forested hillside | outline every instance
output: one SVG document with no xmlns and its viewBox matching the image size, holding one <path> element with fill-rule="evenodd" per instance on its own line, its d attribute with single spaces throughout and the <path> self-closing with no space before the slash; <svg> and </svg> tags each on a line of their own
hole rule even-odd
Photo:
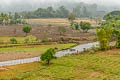
<svg viewBox="0 0 120 80">
<path fill-rule="evenodd" d="M 48 2 L 50 1 L 46 2 L 37 2 L 37 4 L 34 0 L 33 3 L 31 0 L 30 2 L 27 0 L 23 2 L 21 1 L 17 2 L 17 1 L 12 2 L 8 4 L 0 4 L 0 12 L 20 12 L 24 13 L 22 15 L 26 18 L 44 18 L 59 17 L 61 18 L 68 17 L 69 12 L 70 13 L 74 13 L 76 16 L 77 17 L 84 18 L 88 17 L 86 18 L 90 17 L 88 18 L 95 17 L 102 17 L 107 13 L 111 11 L 116 10 L 116 9 L 119 10 L 118 8 L 114 7 L 108 8 L 110 7 L 103 6 L 96 3 L 87 3 L 83 2 L 67 1 L 60 1 Z"/>
</svg>

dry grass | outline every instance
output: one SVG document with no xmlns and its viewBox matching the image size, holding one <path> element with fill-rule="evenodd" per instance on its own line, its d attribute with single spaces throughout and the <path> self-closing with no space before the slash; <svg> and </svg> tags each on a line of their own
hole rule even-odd
<svg viewBox="0 0 120 80">
<path fill-rule="evenodd" d="M 13 37 L 0 37 L 0 42 L 8 41 Z M 25 37 L 16 37 L 15 36 L 16 40 L 20 41 L 24 40 Z"/>
<path fill-rule="evenodd" d="M 26 21 L 31 24 L 35 24 L 46 25 L 50 25 L 48 24 L 55 25 L 62 25 L 69 26 L 70 24 L 69 20 L 66 18 L 52 18 L 48 19 L 27 19 Z M 92 24 L 96 24 L 96 22 L 92 20 L 88 19 L 82 19 L 78 18 L 74 21 L 78 22 L 85 21 L 83 22 L 88 22 Z"/>
</svg>

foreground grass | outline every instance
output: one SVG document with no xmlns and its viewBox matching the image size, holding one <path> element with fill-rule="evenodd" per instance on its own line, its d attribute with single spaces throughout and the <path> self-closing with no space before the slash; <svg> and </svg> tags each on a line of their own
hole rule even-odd
<svg viewBox="0 0 120 80">
<path fill-rule="evenodd" d="M 70 47 L 77 45 L 74 43 L 70 43 L 68 44 L 57 44 L 43 45 L 28 45 L 20 46 L 12 47 L 4 48 L 0 48 L 0 52 L 19 52 L 32 53 L 42 53 L 46 51 L 47 49 L 52 48 L 56 48 L 54 47 L 58 48 L 58 50 L 64 49 L 67 48 L 72 48 Z"/>
<path fill-rule="evenodd" d="M 15 77 L 19 78 L 23 78 L 25 80 L 120 80 L 120 60 L 118 56 L 117 57 L 112 54 L 108 55 L 94 54 L 79 54 L 81 55 L 76 55 L 68 56 L 56 59 L 57 60 L 53 60 L 51 65 L 47 66 L 46 66 L 39 62 L 32 63 L 20 65 L 14 66 L 6 67 L 7 70 L 0 71 L 0 79 L 10 80 L 8 79 Z M 118 53 L 117 55 L 119 55 Z"/>
</svg>

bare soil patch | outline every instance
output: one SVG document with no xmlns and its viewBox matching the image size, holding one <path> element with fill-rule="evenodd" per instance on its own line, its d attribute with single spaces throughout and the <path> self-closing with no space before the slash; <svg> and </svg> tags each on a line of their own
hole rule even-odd
<svg viewBox="0 0 120 80">
<path fill-rule="evenodd" d="M 12 52 L 10 53 L 6 53 L 0 54 L 0 62 L 4 61 L 13 60 L 19 59 L 30 58 L 40 56 L 40 54 L 39 53 L 35 53 L 34 55 L 34 53 L 30 53 L 18 52 L 14 53 Z"/>
<path fill-rule="evenodd" d="M 113 50 L 102 51 L 98 51 L 97 53 L 105 55 L 114 54 L 118 52 L 120 52 L 120 49 L 111 49 Z"/>
</svg>

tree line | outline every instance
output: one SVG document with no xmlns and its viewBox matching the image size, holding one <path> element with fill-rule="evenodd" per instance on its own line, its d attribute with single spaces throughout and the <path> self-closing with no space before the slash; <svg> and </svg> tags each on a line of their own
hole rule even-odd
<svg viewBox="0 0 120 80">
<path fill-rule="evenodd" d="M 6 25 L 9 24 L 26 24 L 26 22 L 23 18 L 19 13 L 1 13 L 0 16 L 0 24 Z"/>
<path fill-rule="evenodd" d="M 97 11 L 97 5 L 93 4 L 95 5 L 91 5 L 87 6 L 84 4 L 85 5 L 81 4 L 75 7 L 70 10 L 70 9 L 64 6 L 61 6 L 56 9 L 50 6 L 51 7 L 43 8 L 38 8 L 37 10 L 33 11 L 25 12 L 27 11 L 21 12 L 21 15 L 25 18 L 68 18 L 70 13 L 73 13 L 76 17 L 81 18 L 89 18 L 100 17 L 104 17 L 102 16 L 106 13 L 103 11 Z"/>
<path fill-rule="evenodd" d="M 67 18 L 69 15 L 70 11 L 63 6 L 59 7 L 59 8 L 55 10 L 55 9 L 52 8 L 54 7 L 42 8 L 38 8 L 37 10 L 28 12 L 22 12 L 21 15 L 25 18 L 57 18 L 55 17 L 63 18 Z"/>
<path fill-rule="evenodd" d="M 13 12 L 11 13 L 12 12 L 6 13 L 1 13 L 1 17 L 0 21 L 1 21 L 0 23 L 5 22 L 5 23 L 14 24 L 22 23 L 25 22 L 21 19 L 37 18 L 68 18 L 71 13 L 72 13 L 76 16 L 74 17 L 81 18 L 89 18 L 100 17 L 104 17 L 102 16 L 106 13 L 103 11 L 98 11 L 97 9 L 97 5 L 95 4 L 88 5 L 83 3 L 79 3 L 81 4 L 75 6 L 70 9 L 66 6 L 61 6 L 57 8 L 54 8 L 50 6 L 51 7 L 43 8 L 38 8 L 37 10 L 31 11 L 15 12 L 14 14 Z M 5 19 L 3 18 L 6 17 Z"/>
</svg>

